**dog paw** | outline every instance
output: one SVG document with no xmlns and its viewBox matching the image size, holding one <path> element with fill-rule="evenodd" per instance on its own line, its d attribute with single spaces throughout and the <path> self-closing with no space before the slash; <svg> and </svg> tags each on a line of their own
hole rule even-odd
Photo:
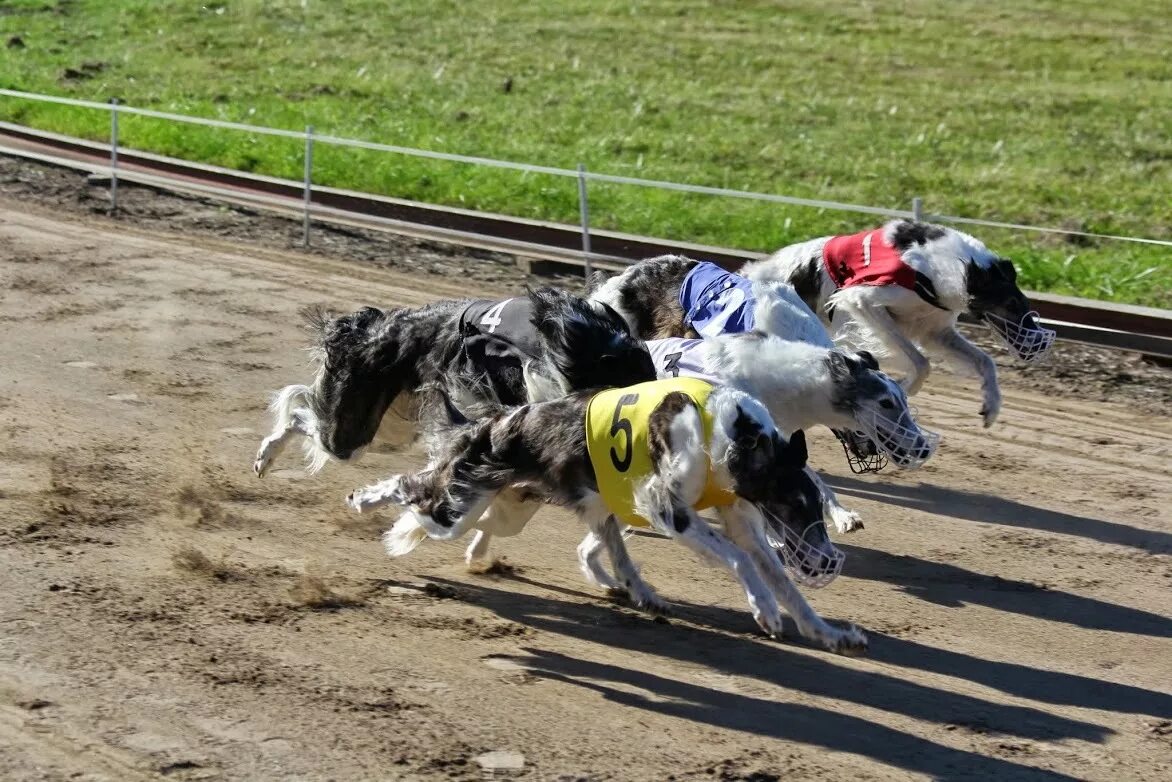
<svg viewBox="0 0 1172 782">
<path fill-rule="evenodd" d="M 262 452 L 258 454 L 253 464 L 252 469 L 254 473 L 258 478 L 263 476 L 270 463 L 270 460 L 267 455 Z"/>
<path fill-rule="evenodd" d="M 831 511 L 832 521 L 838 533 L 845 534 L 864 529 L 864 524 L 857 512 L 840 509 Z"/>
<path fill-rule="evenodd" d="M 628 586 L 625 591 L 630 602 L 639 609 L 655 615 L 669 615 L 671 611 L 669 603 L 662 598 L 647 584 L 636 584 Z"/>
<path fill-rule="evenodd" d="M 829 638 L 824 641 L 826 648 L 834 653 L 846 656 L 860 656 L 866 654 L 869 646 L 867 636 L 857 627 L 852 625 L 844 630 L 837 630 Z"/>
<path fill-rule="evenodd" d="M 994 424 L 998 417 L 1000 410 L 1000 404 L 993 406 L 987 404 L 981 408 L 980 414 L 983 419 L 983 424 L 984 428 L 989 428 Z"/>
<path fill-rule="evenodd" d="M 360 513 L 391 503 L 402 503 L 403 499 L 400 490 L 401 480 L 400 476 L 395 476 L 383 482 L 355 490 L 348 495 L 346 499 L 347 504 L 354 510 Z"/>
<path fill-rule="evenodd" d="M 767 613 L 755 613 L 754 618 L 760 628 L 766 635 L 775 640 L 779 640 L 783 639 L 784 625 L 783 617 L 780 612 L 771 614 Z"/>
</svg>

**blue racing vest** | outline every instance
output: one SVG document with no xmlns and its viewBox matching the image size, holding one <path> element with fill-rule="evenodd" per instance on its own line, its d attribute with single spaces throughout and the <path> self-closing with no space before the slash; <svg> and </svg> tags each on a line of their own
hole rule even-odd
<svg viewBox="0 0 1172 782">
<path fill-rule="evenodd" d="M 754 330 L 755 300 L 752 295 L 751 283 L 748 279 L 729 272 L 711 262 L 700 262 L 686 275 L 680 289 L 679 300 L 685 314 L 685 322 L 701 335 L 710 337 L 725 333 L 740 333 Z"/>
</svg>

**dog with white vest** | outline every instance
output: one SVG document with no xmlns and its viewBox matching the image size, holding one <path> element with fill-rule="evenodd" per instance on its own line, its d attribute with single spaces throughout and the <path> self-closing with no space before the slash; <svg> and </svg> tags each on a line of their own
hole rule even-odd
<svg viewBox="0 0 1172 782">
<path fill-rule="evenodd" d="M 1056 332 L 1042 327 L 1028 300 L 1017 285 L 1015 266 L 970 235 L 954 229 L 923 222 L 897 219 L 877 229 L 844 236 L 829 236 L 785 247 L 766 259 L 746 265 L 741 272 L 756 283 L 781 282 L 791 285 L 807 305 L 821 317 L 832 334 L 852 345 L 898 362 L 907 373 L 901 382 L 909 394 L 917 393 L 930 373 L 930 361 L 923 351 L 938 355 L 960 368 L 972 370 L 982 379 L 983 401 L 980 414 L 986 427 L 993 425 L 1002 407 L 995 361 L 956 330 L 957 319 L 963 312 L 990 325 L 1016 357 L 1027 362 L 1041 361 L 1051 349 Z"/>
<path fill-rule="evenodd" d="M 825 325 L 788 282 L 753 280 L 726 270 L 718 265 L 681 256 L 668 255 L 647 259 L 632 265 L 617 276 L 596 281 L 590 297 L 609 306 L 624 318 L 635 335 L 649 341 L 670 338 L 714 337 L 721 334 L 758 331 L 787 340 L 828 348 L 834 345 Z M 853 429 L 833 428 L 843 447 L 853 472 L 877 472 L 888 464 L 883 442 L 873 440 Z M 904 461 L 905 466 L 915 466 L 919 463 Z"/>
</svg>

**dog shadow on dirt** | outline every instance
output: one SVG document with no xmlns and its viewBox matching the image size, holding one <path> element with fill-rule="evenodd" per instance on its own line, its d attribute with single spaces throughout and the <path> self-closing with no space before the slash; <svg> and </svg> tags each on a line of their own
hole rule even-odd
<svg viewBox="0 0 1172 782">
<path fill-rule="evenodd" d="M 1172 638 L 1172 618 L 1075 594 L 1036 583 L 983 574 L 950 564 L 841 543 L 835 543 L 848 557 L 843 573 L 853 578 L 889 583 L 904 593 L 940 606 L 958 608 L 968 605 L 981 605 L 1004 611 L 1094 630 L 1102 630 L 1163 638 Z"/>
<path fill-rule="evenodd" d="M 510 579 L 562 594 L 564 599 L 497 588 L 488 581 L 461 582 L 430 578 L 454 590 L 458 599 L 492 612 L 503 619 L 576 640 L 584 650 L 593 644 L 680 661 L 690 672 L 699 667 L 720 674 L 764 682 L 807 694 L 904 715 L 970 733 L 1043 740 L 1071 738 L 1098 743 L 1114 732 L 1109 728 L 1030 707 L 998 703 L 913 682 L 880 671 L 863 670 L 828 653 L 798 652 L 791 643 L 774 643 L 757 636 L 745 612 L 686 603 L 674 603 L 679 621 L 664 623 L 613 605 L 599 604 L 595 596 L 515 576 Z M 529 647 L 523 655 L 502 655 L 538 675 L 597 691 L 609 700 L 671 716 L 753 734 L 861 754 L 890 765 L 939 778 L 1069 778 L 1000 759 L 950 747 L 850 714 L 848 710 L 779 702 L 649 673 L 634 667 L 622 667 Z M 1149 705 L 1159 712 L 1172 707 L 1172 699 L 1139 689 L 1004 663 L 993 664 L 957 652 L 941 652 L 910 642 L 872 634 L 872 658 L 911 668 L 938 669 L 995 686 L 1045 694 L 1054 688 L 1055 701 L 1130 712 Z M 1025 683 L 1029 677 L 1039 677 L 1042 683 Z M 922 656 L 931 661 L 927 666 L 919 665 Z"/>
<path fill-rule="evenodd" d="M 1172 553 L 1172 533 L 1143 529 L 1121 523 L 1040 508 L 998 496 L 942 487 L 926 483 L 907 484 L 877 483 L 844 476 L 824 476 L 825 481 L 837 491 L 847 495 L 933 514 L 1021 528 L 1079 536 L 1105 543 L 1129 547 L 1152 554 Z"/>
</svg>

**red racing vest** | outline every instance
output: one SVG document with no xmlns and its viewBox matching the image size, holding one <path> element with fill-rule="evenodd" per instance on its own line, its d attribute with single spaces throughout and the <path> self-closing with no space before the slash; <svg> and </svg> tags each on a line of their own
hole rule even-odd
<svg viewBox="0 0 1172 782">
<path fill-rule="evenodd" d="M 883 228 L 850 235 L 833 237 L 825 245 L 823 251 L 824 267 L 838 289 L 858 285 L 879 286 L 894 285 L 913 291 L 928 303 L 940 309 L 948 309 L 940 303 L 931 279 L 903 261 L 899 250 L 885 241 Z"/>
</svg>

